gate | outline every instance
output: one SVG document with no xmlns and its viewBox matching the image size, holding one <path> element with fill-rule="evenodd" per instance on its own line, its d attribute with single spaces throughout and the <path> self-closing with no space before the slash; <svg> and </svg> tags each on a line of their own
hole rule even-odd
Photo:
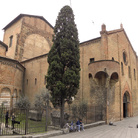
<svg viewBox="0 0 138 138">
<path fill-rule="evenodd" d="M 24 135 L 34 133 L 44 132 L 47 131 L 48 127 L 47 127 L 50 123 L 50 119 L 48 114 L 46 113 L 46 109 L 40 110 L 39 111 L 35 109 L 22 109 L 16 108 L 12 109 L 4 107 L 0 107 L 0 136 L 3 135 Z M 12 120 L 13 116 L 14 114 L 15 119 L 14 121 Z M 6 118 L 7 115 L 7 120 Z"/>
<path fill-rule="evenodd" d="M 26 129 L 25 130 L 26 126 L 26 120 L 25 122 L 26 114 L 26 110 L 22 109 L 12 109 L 4 107 L 0 108 L 0 135 L 7 135 L 20 134 L 22 135 L 26 133 L 25 131 Z M 13 121 L 12 118 L 14 115 L 15 119 Z"/>
</svg>

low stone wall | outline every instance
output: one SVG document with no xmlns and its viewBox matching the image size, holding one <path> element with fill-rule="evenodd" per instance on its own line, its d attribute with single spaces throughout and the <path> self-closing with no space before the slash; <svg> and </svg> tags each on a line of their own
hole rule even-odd
<svg viewBox="0 0 138 138">
<path fill-rule="evenodd" d="M 58 130 L 54 131 L 50 131 L 44 134 L 32 135 L 17 136 L 6 136 L 2 138 L 18 138 L 16 137 L 21 138 L 44 138 L 48 137 L 46 138 L 53 136 L 62 135 L 64 133 L 63 130 Z M 85 124 L 84 127 L 85 129 L 95 127 L 100 125 L 104 125 L 105 123 L 105 121 L 100 121 L 98 122 L 97 122 L 89 124 Z"/>
</svg>

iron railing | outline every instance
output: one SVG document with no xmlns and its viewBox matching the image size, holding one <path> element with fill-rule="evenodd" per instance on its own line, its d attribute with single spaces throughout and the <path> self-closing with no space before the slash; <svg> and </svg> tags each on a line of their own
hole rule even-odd
<svg viewBox="0 0 138 138">
<path fill-rule="evenodd" d="M 39 110 L 34 108 L 27 109 L 11 108 L 4 107 L 0 107 L 0 136 L 3 135 L 24 135 L 34 133 L 39 133 L 53 130 L 54 129 L 60 129 L 60 109 L 50 108 L 43 109 Z M 85 112 L 85 116 L 82 117 L 81 114 L 74 114 L 71 109 L 69 111 L 69 109 L 64 111 L 64 123 L 69 123 L 73 121 L 76 123 L 77 119 L 80 118 L 83 120 L 83 123 L 87 124 L 99 121 L 104 120 L 105 112 L 105 108 L 104 110 L 102 106 L 94 107 L 96 106 L 89 106 L 86 113 Z M 6 127 L 6 120 L 5 116 L 7 111 L 8 111 L 8 127 Z M 15 119 L 14 123 L 14 127 L 13 129 L 12 115 L 14 112 Z"/>
</svg>

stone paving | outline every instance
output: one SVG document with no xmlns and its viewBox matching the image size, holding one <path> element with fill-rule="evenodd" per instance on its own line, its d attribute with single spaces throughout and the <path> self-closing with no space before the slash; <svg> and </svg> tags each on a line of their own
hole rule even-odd
<svg viewBox="0 0 138 138">
<path fill-rule="evenodd" d="M 85 129 L 85 131 L 78 132 L 74 132 L 67 134 L 51 137 L 52 138 L 138 138 L 138 130 L 137 126 L 138 122 L 138 116 L 136 117 L 127 118 L 121 121 L 115 122 L 114 122 L 112 126 L 110 125 L 104 125 L 91 128 L 87 129 Z"/>
</svg>

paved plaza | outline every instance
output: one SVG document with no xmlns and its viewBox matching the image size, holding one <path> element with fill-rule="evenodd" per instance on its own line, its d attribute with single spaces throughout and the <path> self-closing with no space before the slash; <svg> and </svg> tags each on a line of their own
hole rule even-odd
<svg viewBox="0 0 138 138">
<path fill-rule="evenodd" d="M 138 123 L 138 116 L 136 117 L 127 118 L 121 121 L 115 122 L 114 122 L 112 126 L 110 125 L 102 125 L 94 127 L 87 129 L 85 129 L 85 131 L 78 132 L 74 132 L 67 134 L 62 134 L 62 131 L 60 130 L 52 131 L 48 133 L 38 134 L 31 135 L 27 135 L 21 136 L 22 135 L 10 136 L 1 136 L 1 138 L 34 138 L 49 138 L 47 137 L 54 138 L 138 138 L 138 128 L 136 127 Z M 51 135 L 55 135 L 56 136 L 51 136 Z"/>
<path fill-rule="evenodd" d="M 138 123 L 138 116 L 136 117 L 127 118 L 121 121 L 115 122 L 113 126 L 108 125 L 104 125 L 95 127 L 89 129 L 85 129 L 85 131 L 78 132 L 74 132 L 67 134 L 51 137 L 52 138 L 138 138 L 138 128 L 136 128 L 136 127 Z"/>
</svg>

